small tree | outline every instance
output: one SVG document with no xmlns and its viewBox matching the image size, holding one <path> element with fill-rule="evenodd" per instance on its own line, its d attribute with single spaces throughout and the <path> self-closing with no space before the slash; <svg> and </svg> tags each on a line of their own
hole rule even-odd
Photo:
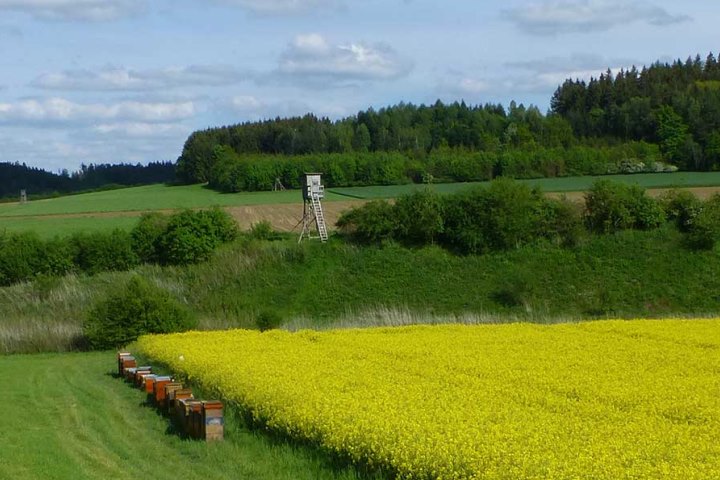
<svg viewBox="0 0 720 480">
<path fill-rule="evenodd" d="M 701 210 L 694 219 L 692 223 L 688 228 L 686 240 L 690 247 L 699 250 L 709 250 L 713 249 L 718 241 L 720 241 L 720 195 L 717 194 L 704 203 Z"/>
<path fill-rule="evenodd" d="M 394 212 L 396 220 L 395 235 L 397 239 L 408 243 L 419 244 L 433 244 L 443 231 L 443 205 L 440 196 L 427 187 L 412 193 L 398 198 L 394 206 Z"/>
<path fill-rule="evenodd" d="M 196 327 L 196 321 L 188 309 L 178 302 L 166 291 L 138 276 L 134 276 L 123 288 L 100 301 L 91 309 L 83 327 L 84 333 L 91 348 L 97 350 L 101 350 L 120 347 L 135 340 L 142 334 L 170 333 L 185 331 Z"/>
</svg>

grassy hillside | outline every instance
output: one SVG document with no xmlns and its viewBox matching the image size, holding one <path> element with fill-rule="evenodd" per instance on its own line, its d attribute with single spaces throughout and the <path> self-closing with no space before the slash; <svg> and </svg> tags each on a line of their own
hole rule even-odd
<svg viewBox="0 0 720 480">
<path fill-rule="evenodd" d="M 121 478 L 188 479 L 354 479 L 360 476 L 351 468 L 336 468 L 320 453 L 304 447 L 290 445 L 245 429 L 239 419 L 232 415 L 226 417 L 226 442 L 214 444 L 181 439 L 171 428 L 169 421 L 145 403 L 145 394 L 110 375 L 116 362 L 113 353 L 8 356 L 0 361 L 0 376 L 3 380 L 4 412 L 0 419 L 0 478 L 17 480 L 52 479 L 117 479 Z"/>
<path fill-rule="evenodd" d="M 436 247 L 410 249 L 392 244 L 381 247 L 360 248 L 337 241 L 297 245 L 295 239 L 266 243 L 244 240 L 223 249 L 207 264 L 181 268 L 141 267 L 135 271 L 171 292 L 201 315 L 203 328 L 255 327 L 255 319 L 262 311 L 276 311 L 293 328 L 322 328 L 342 323 L 359 326 L 392 322 L 445 321 L 504 321 L 516 319 L 542 322 L 570 319 L 688 315 L 700 316 L 720 312 L 720 276 L 720 255 L 716 252 L 692 252 L 683 247 L 679 233 L 670 227 L 650 232 L 629 232 L 587 239 L 577 248 L 565 249 L 544 243 L 511 251 L 480 256 L 458 256 Z M 134 273 L 126 272 L 50 279 L 0 289 L 0 352 L 58 350 L 68 349 L 78 342 L 80 323 L 90 305 L 109 291 L 114 291 Z"/>
</svg>

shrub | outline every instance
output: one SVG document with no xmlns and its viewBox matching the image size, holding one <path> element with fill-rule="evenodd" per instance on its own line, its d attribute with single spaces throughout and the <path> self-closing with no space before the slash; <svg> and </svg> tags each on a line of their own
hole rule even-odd
<svg viewBox="0 0 720 480">
<path fill-rule="evenodd" d="M 395 212 L 393 206 L 385 200 L 375 200 L 367 203 L 360 207 L 353 208 L 341 215 L 336 224 L 342 233 L 349 235 L 353 239 L 362 243 L 376 243 L 391 238 L 396 226 Z"/>
<path fill-rule="evenodd" d="M 253 224 L 252 225 L 249 233 L 251 238 L 262 240 L 273 240 L 277 238 L 277 234 L 273 229 L 272 224 L 268 221 L 264 220 Z"/>
<path fill-rule="evenodd" d="M 40 256 L 43 249 L 42 242 L 36 234 L 32 233 L 2 233 L 0 236 L 0 284 L 7 285 L 28 280 L 38 273 L 41 268 Z"/>
<path fill-rule="evenodd" d="M 84 333 L 90 347 L 96 350 L 117 348 L 135 340 L 141 335 L 151 333 L 155 334 L 185 331 L 196 327 L 196 322 L 189 310 L 178 302 L 166 291 L 152 284 L 140 277 L 135 276 L 119 291 L 98 302 L 90 311 L 83 327 Z"/>
<path fill-rule="evenodd" d="M 428 188 L 424 188 L 409 194 L 398 198 L 394 206 L 395 226 L 395 238 L 404 242 L 414 244 L 433 244 L 443 231 L 443 204 L 439 195 Z"/>
<path fill-rule="evenodd" d="M 689 191 L 671 190 L 662 195 L 659 200 L 668 220 L 674 221 L 679 231 L 686 233 L 690 231 L 695 221 L 695 219 L 702 210 L 703 204 L 699 198 Z"/>
<path fill-rule="evenodd" d="M 540 238 L 544 238 L 548 239 L 554 243 L 563 246 L 575 246 L 583 234 L 583 228 L 582 224 L 581 213 L 577 205 L 563 197 L 562 199 L 544 199 L 538 206 L 538 210 L 536 213 L 536 236 Z"/>
<path fill-rule="evenodd" d="M 647 230 L 659 227 L 665 220 L 665 213 L 658 201 L 646 196 L 645 190 L 638 186 L 619 183 L 606 180 L 600 180 L 595 182 L 585 197 L 585 219 L 588 229 L 597 233 L 610 233 L 626 229 L 634 229 Z"/>
<path fill-rule="evenodd" d="M 704 203 L 700 212 L 696 215 L 687 232 L 686 241 L 691 248 L 701 250 L 711 250 L 720 239 L 720 195 L 716 195 Z"/>
<path fill-rule="evenodd" d="M 169 216 L 154 212 L 143 214 L 139 222 L 131 232 L 132 243 L 132 247 L 141 262 L 146 263 L 156 263 L 160 261 L 159 240 L 167 228 L 169 221 Z"/>
<path fill-rule="evenodd" d="M 139 260 L 133 249 L 131 235 L 127 232 L 117 229 L 109 233 L 86 233 L 76 234 L 71 237 L 70 242 L 74 252 L 74 263 L 81 270 L 90 274 L 95 274 L 103 271 L 120 270 L 127 270 L 137 265 Z"/>
<path fill-rule="evenodd" d="M 463 253 L 482 253 L 490 251 L 510 249 L 532 241 L 537 238 L 538 211 L 544 200 L 540 190 L 532 190 L 525 185 L 506 179 L 493 180 L 488 187 L 478 187 L 471 190 L 447 197 L 445 208 L 445 231 L 443 237 L 444 242 Z"/>
<path fill-rule="evenodd" d="M 166 230 L 158 240 L 158 244 L 160 248 L 160 258 L 163 263 L 177 265 L 183 265 L 197 263 L 208 259 L 212 253 L 220 244 L 233 240 L 237 235 L 238 231 L 237 224 L 227 213 L 216 207 L 215 209 L 195 212 L 187 209 L 170 217 Z"/>
<path fill-rule="evenodd" d="M 282 323 L 282 318 L 280 314 L 276 311 L 272 310 L 265 310 L 260 312 L 256 319 L 256 324 L 259 330 L 263 332 L 270 330 L 279 328 Z"/>
</svg>

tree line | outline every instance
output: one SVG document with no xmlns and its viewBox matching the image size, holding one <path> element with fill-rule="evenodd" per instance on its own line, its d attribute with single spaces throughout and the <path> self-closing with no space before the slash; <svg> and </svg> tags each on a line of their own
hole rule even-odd
<svg viewBox="0 0 720 480">
<path fill-rule="evenodd" d="M 495 158 L 492 175 L 515 175 L 512 169 L 502 170 L 501 156 L 529 158 L 546 155 L 568 158 L 585 157 L 577 149 L 611 149 L 634 142 L 649 143 L 659 148 L 649 163 L 660 161 L 685 170 L 708 170 L 720 168 L 720 69 L 714 55 L 710 54 L 704 62 L 697 58 L 666 64 L 656 63 L 641 70 L 634 68 L 614 74 L 610 71 L 588 82 L 569 79 L 553 94 L 550 112 L 544 114 L 536 107 L 512 102 L 507 109 L 499 104 L 469 105 L 463 102 L 416 105 L 404 103 L 377 110 L 371 108 L 335 122 L 309 114 L 302 117 L 271 119 L 197 131 L 189 137 L 178 160 L 178 178 L 186 183 L 209 182 L 214 185 L 228 185 L 227 176 L 273 168 L 261 165 L 264 161 L 277 165 L 283 157 L 300 157 L 296 162 L 312 165 L 327 163 L 327 158 L 346 164 L 358 158 L 374 159 L 363 163 L 395 162 L 401 154 L 411 166 L 402 181 L 417 181 L 424 175 L 442 176 L 433 171 L 433 160 L 438 153 L 469 152 L 466 158 L 475 160 L 477 151 Z M 609 163 L 618 165 L 639 160 L 647 165 L 646 158 L 630 155 L 620 148 L 610 161 L 603 160 L 584 170 L 540 169 L 518 175 L 555 176 L 572 174 L 607 173 Z M 234 182 L 234 188 L 218 187 L 227 191 L 257 188 L 259 182 Z M 235 174 L 230 173 L 229 163 L 235 164 Z M 362 184 L 362 178 L 349 183 Z"/>
<path fill-rule="evenodd" d="M 0 198 L 18 198 L 21 190 L 26 190 L 29 196 L 45 196 L 55 194 L 64 194 L 106 188 L 111 185 L 128 186 L 170 182 L 175 181 L 175 166 L 173 162 L 152 162 L 147 165 L 135 164 L 83 164 L 79 170 L 71 173 L 66 170 L 56 173 L 18 163 L 0 163 Z"/>
<path fill-rule="evenodd" d="M 648 141 L 659 145 L 665 158 L 684 170 L 707 170 L 720 168 L 720 64 L 714 54 L 710 53 L 703 62 L 700 56 L 670 63 L 657 62 L 640 70 L 634 67 L 628 70 L 622 69 L 614 75 L 609 70 L 598 78 L 592 78 L 588 82 L 570 79 L 557 89 L 551 100 L 552 112 L 568 121 L 576 137 L 611 138 Z"/>
</svg>

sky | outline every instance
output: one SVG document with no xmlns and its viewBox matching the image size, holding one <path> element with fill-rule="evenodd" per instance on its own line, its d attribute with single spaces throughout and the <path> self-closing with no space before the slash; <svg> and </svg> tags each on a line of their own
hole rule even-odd
<svg viewBox="0 0 720 480">
<path fill-rule="evenodd" d="M 196 130 L 248 121 L 310 113 L 336 119 L 401 102 L 424 103 L 464 101 L 471 104 L 519 102 L 547 110 L 554 91 L 565 78 L 589 78 L 603 72 L 691 56 L 719 51 L 720 2 L 704 0 L 509 0 L 503 1 L 449 0 L 0 0 L 0 162 L 18 162 L 52 171 L 75 170 L 83 163 L 141 163 L 176 160 L 189 134 Z"/>
</svg>

